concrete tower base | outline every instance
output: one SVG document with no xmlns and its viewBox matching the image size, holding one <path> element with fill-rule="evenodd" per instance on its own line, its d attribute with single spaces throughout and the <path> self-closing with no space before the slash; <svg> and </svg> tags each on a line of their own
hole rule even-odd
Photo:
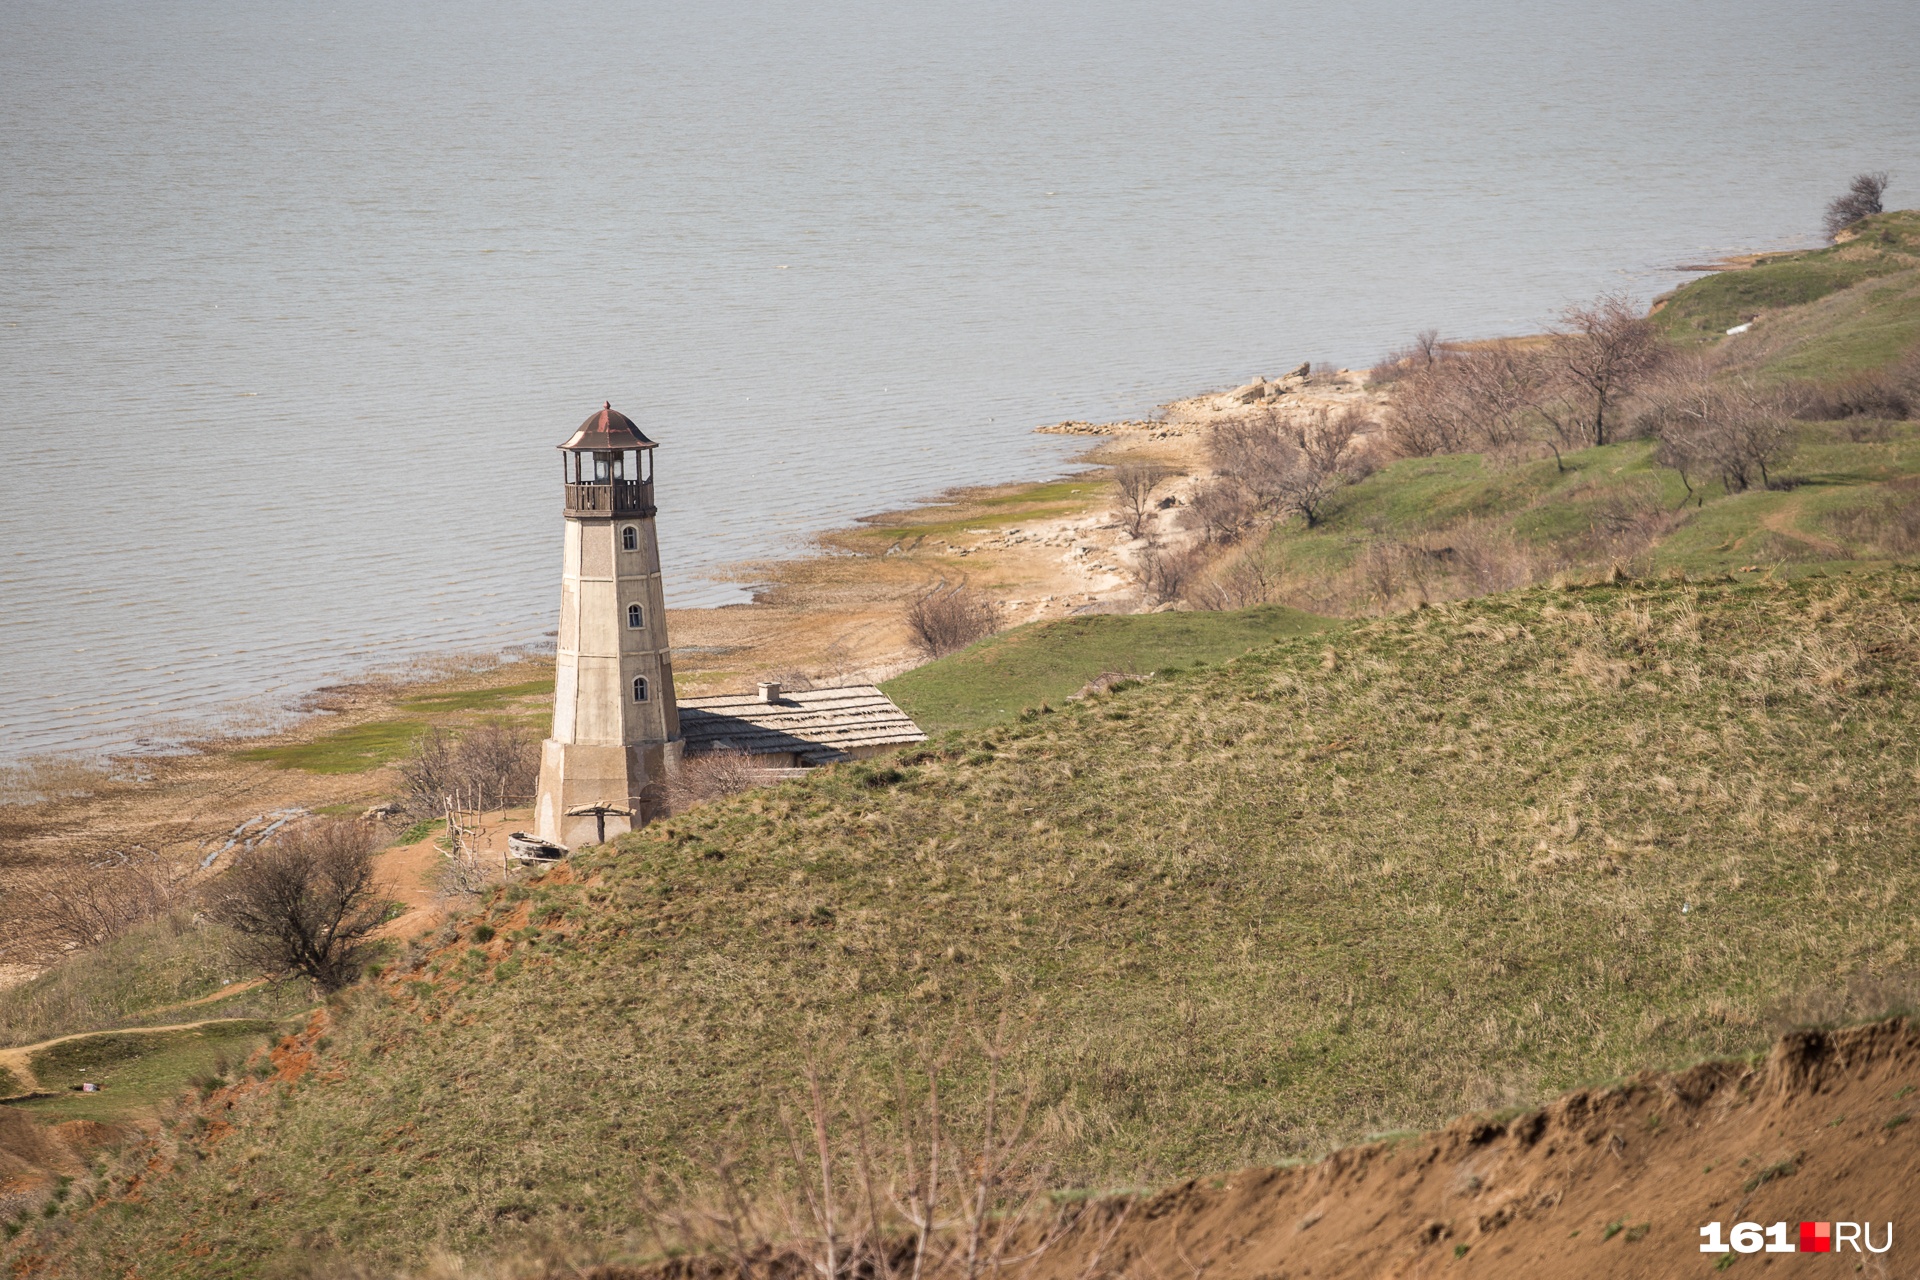
<svg viewBox="0 0 1920 1280">
<path fill-rule="evenodd" d="M 599 822 L 593 815 L 567 816 L 567 809 L 605 804 L 634 810 L 632 819 L 609 814 L 604 818 L 607 839 L 645 824 L 660 806 L 659 787 L 648 790 L 648 782 L 664 782 L 677 765 L 680 743 L 621 746 L 562 743 L 549 739 L 542 743 L 541 766 L 533 834 L 571 848 L 593 843 L 598 838 Z"/>
</svg>

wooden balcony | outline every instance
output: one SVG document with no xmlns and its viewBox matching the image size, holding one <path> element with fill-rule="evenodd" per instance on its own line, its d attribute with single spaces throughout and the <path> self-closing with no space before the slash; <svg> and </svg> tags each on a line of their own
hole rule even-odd
<svg viewBox="0 0 1920 1280">
<path fill-rule="evenodd" d="M 644 481 L 617 481 L 603 484 L 566 484 L 565 514 L 570 517 L 652 517 L 655 513 L 651 483 Z"/>
</svg>

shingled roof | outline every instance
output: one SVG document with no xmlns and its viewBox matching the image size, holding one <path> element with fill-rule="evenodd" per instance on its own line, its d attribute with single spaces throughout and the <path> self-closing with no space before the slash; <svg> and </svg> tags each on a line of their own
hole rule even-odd
<svg viewBox="0 0 1920 1280">
<path fill-rule="evenodd" d="M 847 759 L 856 749 L 911 744 L 927 740 L 917 725 L 879 689 L 870 685 L 788 692 L 772 703 L 750 694 L 682 700 L 678 707 L 685 753 L 736 751 L 754 755 L 793 753 L 802 764 L 810 767 Z"/>
<path fill-rule="evenodd" d="M 646 437 L 632 421 L 620 412 L 612 410 L 608 401 L 600 411 L 595 411 L 568 440 L 557 448 L 572 451 L 620 451 L 634 449 L 649 450 L 658 446 Z"/>
</svg>

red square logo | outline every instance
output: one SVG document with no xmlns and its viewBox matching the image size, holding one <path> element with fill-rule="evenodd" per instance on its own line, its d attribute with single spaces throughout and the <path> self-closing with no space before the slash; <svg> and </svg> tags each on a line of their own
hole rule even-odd
<svg viewBox="0 0 1920 1280">
<path fill-rule="evenodd" d="M 1828 1222 L 1803 1222 L 1799 1223 L 1799 1252 L 1832 1252 L 1832 1224 Z"/>
</svg>

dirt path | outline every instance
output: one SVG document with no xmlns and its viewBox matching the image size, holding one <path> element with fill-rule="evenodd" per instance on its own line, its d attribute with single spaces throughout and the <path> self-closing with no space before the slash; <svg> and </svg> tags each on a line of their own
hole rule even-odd
<svg viewBox="0 0 1920 1280">
<path fill-rule="evenodd" d="M 1800 528 L 1797 522 L 1804 510 L 1806 499 L 1804 495 L 1796 495 L 1777 509 L 1761 516 L 1760 523 L 1769 530 L 1789 539 L 1810 545 L 1824 555 L 1838 559 L 1848 559 L 1851 553 L 1844 547 L 1817 534 L 1810 533 Z"/>
<path fill-rule="evenodd" d="M 214 1003 L 267 984 L 269 979 L 262 977 L 230 984 L 208 995 L 170 1005 L 162 1006 L 144 1011 L 145 1015 L 173 1012 L 183 1009 Z"/>
<path fill-rule="evenodd" d="M 102 1035 L 133 1035 L 156 1034 L 195 1029 L 225 1023 L 260 1021 L 252 1018 L 213 1018 L 188 1023 L 149 1027 L 111 1028 L 70 1034 L 29 1045 L 0 1049 L 0 1067 L 10 1071 L 21 1086 L 30 1091 L 38 1090 L 40 1086 L 30 1067 L 31 1057 L 47 1049 L 60 1044 Z"/>
</svg>

